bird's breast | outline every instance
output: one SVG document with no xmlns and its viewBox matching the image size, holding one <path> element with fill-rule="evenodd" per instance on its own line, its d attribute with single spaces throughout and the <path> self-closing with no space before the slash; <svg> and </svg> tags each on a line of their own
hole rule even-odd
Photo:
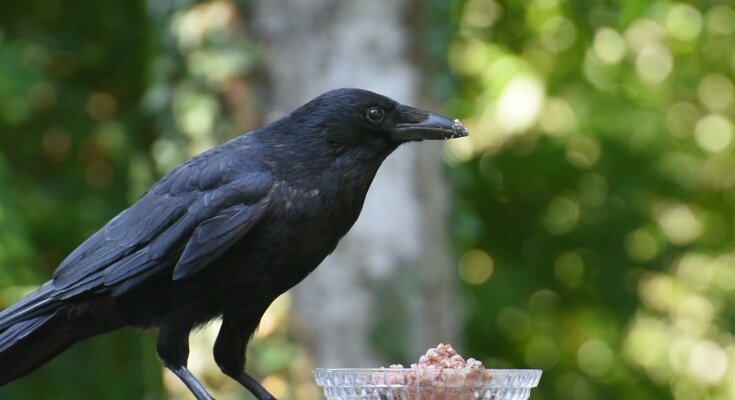
<svg viewBox="0 0 735 400">
<path fill-rule="evenodd" d="M 276 199 L 270 210 L 270 216 L 281 225 L 285 225 L 286 231 L 279 232 L 293 241 L 308 235 L 316 235 L 329 242 L 337 240 L 347 232 L 358 217 L 364 198 L 364 193 L 357 193 L 349 188 L 323 187 L 296 187 L 285 184 L 277 186 L 272 198 Z"/>
<path fill-rule="evenodd" d="M 219 260 L 231 271 L 226 282 L 221 283 L 241 292 L 255 292 L 259 295 L 278 295 L 299 282 L 317 267 L 336 247 L 339 241 L 348 231 L 358 218 L 371 179 L 330 179 L 327 175 L 326 179 L 317 179 L 295 182 L 279 181 L 274 184 L 269 194 L 268 211 L 255 227 Z"/>
</svg>

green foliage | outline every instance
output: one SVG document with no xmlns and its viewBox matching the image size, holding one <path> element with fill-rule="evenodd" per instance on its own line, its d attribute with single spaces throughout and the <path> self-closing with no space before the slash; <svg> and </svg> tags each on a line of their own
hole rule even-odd
<svg viewBox="0 0 735 400">
<path fill-rule="evenodd" d="M 127 205 L 124 194 L 128 186 L 129 157 L 147 152 L 151 137 L 150 122 L 139 113 L 139 105 L 146 83 L 137 77 L 145 75 L 149 53 L 144 39 L 148 34 L 143 3 L 106 1 L 90 2 L 30 1 L 4 3 L 0 20 L 0 188 L 0 307 L 4 308 L 45 280 L 63 257 L 103 223 Z M 79 345 L 30 377 L 2 388 L 2 398 L 100 398 L 119 399 L 161 397 L 160 378 L 152 380 L 146 377 L 160 375 L 150 336 L 127 330 Z"/>
<path fill-rule="evenodd" d="M 468 315 L 466 339 L 467 354 L 484 358 L 488 365 L 542 368 L 545 376 L 532 397 L 545 399 L 727 399 L 735 397 L 732 369 L 735 338 L 732 334 L 735 263 L 733 256 L 734 224 L 733 81 L 735 38 L 735 9 L 728 2 L 639 2 L 535 0 L 531 1 L 471 0 L 463 3 L 455 21 L 458 27 L 450 39 L 449 60 L 455 75 L 456 99 L 449 103 L 453 111 L 465 116 L 472 140 L 450 144 L 447 155 L 456 189 L 454 236 L 463 253 L 457 273 L 464 279 Z"/>
</svg>

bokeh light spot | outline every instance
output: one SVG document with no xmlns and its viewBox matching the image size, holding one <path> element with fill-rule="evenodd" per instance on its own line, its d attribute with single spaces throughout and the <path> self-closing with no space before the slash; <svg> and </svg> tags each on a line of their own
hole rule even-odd
<svg viewBox="0 0 735 400">
<path fill-rule="evenodd" d="M 639 229 L 626 236 L 624 243 L 627 254 L 634 260 L 638 262 L 646 262 L 652 260 L 658 253 L 660 249 L 655 237 L 650 233 L 643 229 Z"/>
<path fill-rule="evenodd" d="M 462 23 L 469 27 L 481 29 L 490 27 L 498 21 L 502 15 L 502 6 L 494 0 L 469 0 L 464 6 Z"/>
<path fill-rule="evenodd" d="M 638 76 L 642 82 L 649 84 L 658 84 L 665 80 L 673 70 L 674 62 L 673 58 L 668 48 L 660 44 L 654 44 L 645 47 L 641 50 L 636 59 L 635 65 Z"/>
<path fill-rule="evenodd" d="M 184 91 L 179 102 L 175 102 L 175 106 L 179 111 L 177 114 L 177 121 L 182 130 L 189 136 L 193 138 L 200 138 L 210 134 L 215 122 L 215 117 L 218 113 L 218 106 L 214 99 L 209 96 L 189 91 Z"/>
<path fill-rule="evenodd" d="M 695 345 L 692 349 L 689 364 L 689 371 L 693 377 L 703 383 L 711 385 L 717 384 L 724 376 L 727 371 L 728 365 L 728 360 L 727 355 L 721 346 L 715 342 L 710 340 L 702 340 Z"/>
<path fill-rule="evenodd" d="M 654 378 L 666 372 L 660 370 L 661 366 L 668 363 L 668 353 L 669 333 L 664 324 L 652 317 L 637 315 L 634 319 L 632 326 L 627 336 L 623 345 L 624 353 L 626 357 L 645 368 L 649 373 L 654 374 Z"/>
<path fill-rule="evenodd" d="M 181 49 L 186 50 L 200 46 L 202 41 L 206 40 L 208 36 L 222 32 L 232 25 L 237 11 L 236 7 L 228 2 L 219 0 L 198 4 L 175 18 L 172 25 L 173 30 L 178 40 L 179 45 Z"/>
<path fill-rule="evenodd" d="M 703 226 L 690 207 L 681 203 L 670 202 L 660 204 L 655 207 L 655 213 L 657 221 L 668 239 L 673 243 L 678 245 L 682 245 L 690 243 L 699 238 L 703 231 Z"/>
<path fill-rule="evenodd" d="M 701 116 L 701 113 L 694 104 L 687 102 L 678 102 L 669 108 L 666 113 L 666 125 L 669 131 L 675 136 L 681 138 L 691 136 L 693 133 L 697 122 Z"/>
<path fill-rule="evenodd" d="M 534 320 L 538 320 L 542 318 L 547 318 L 554 314 L 560 300 L 560 295 L 551 290 L 545 289 L 540 289 L 531 295 L 528 301 L 528 310 L 533 316 Z"/>
<path fill-rule="evenodd" d="M 684 332 L 694 336 L 702 335 L 710 326 L 715 314 L 715 310 L 713 304 L 707 299 L 701 296 L 692 294 L 683 298 L 674 311 L 673 317 L 676 326 Z"/>
<path fill-rule="evenodd" d="M 718 261 L 713 260 L 711 257 L 698 253 L 687 253 L 675 263 L 676 276 L 682 281 L 699 290 L 705 290 L 710 284 L 714 274 Z"/>
<path fill-rule="evenodd" d="M 578 201 L 567 196 L 557 196 L 550 201 L 544 217 L 544 224 L 548 231 L 553 234 L 560 235 L 565 234 L 573 230 L 576 226 L 579 218 L 580 208 Z"/>
<path fill-rule="evenodd" d="M 164 173 L 172 169 L 180 160 L 180 156 L 177 145 L 173 141 L 165 139 L 160 139 L 153 143 L 151 150 L 154 161 L 155 160 L 158 171 Z"/>
<path fill-rule="evenodd" d="M 706 15 L 706 23 L 709 30 L 716 35 L 730 35 L 735 33 L 735 9 L 726 5 L 718 5 L 710 8 Z"/>
<path fill-rule="evenodd" d="M 700 82 L 697 92 L 700 100 L 708 109 L 715 111 L 725 110 L 733 101 L 733 96 L 734 90 L 732 81 L 727 77 L 721 74 L 708 74 Z"/>
<path fill-rule="evenodd" d="M 629 47 L 639 54 L 641 52 L 646 48 L 651 46 L 658 45 L 663 41 L 663 31 L 660 25 L 655 21 L 648 19 L 638 19 L 631 24 L 625 32 L 625 37 Z"/>
<path fill-rule="evenodd" d="M 688 379 L 677 379 L 671 383 L 671 390 L 674 400 L 682 400 L 705 399 L 705 389 L 701 383 Z M 726 399 L 730 400 L 730 398 Z"/>
<path fill-rule="evenodd" d="M 98 125 L 96 132 L 96 137 L 100 146 L 110 153 L 121 153 L 125 150 L 128 139 L 125 129 L 125 125 L 115 121 L 110 121 Z"/>
<path fill-rule="evenodd" d="M 70 156 L 71 142 L 70 136 L 67 131 L 58 127 L 53 127 L 43 134 L 41 145 L 44 154 L 51 162 L 60 162 L 65 160 Z"/>
<path fill-rule="evenodd" d="M 703 24 L 703 20 L 702 16 L 696 8 L 688 4 L 679 3 L 672 6 L 667 15 L 665 21 L 665 25 L 668 35 L 682 41 L 691 41 L 697 38 L 701 31 Z"/>
<path fill-rule="evenodd" d="M 56 103 L 57 97 L 55 88 L 51 84 L 44 82 L 33 84 L 28 91 L 28 99 L 30 106 L 36 110 L 41 111 L 47 110 L 53 107 Z"/>
<path fill-rule="evenodd" d="M 667 175 L 671 176 L 676 183 L 687 189 L 694 189 L 700 185 L 700 177 L 701 163 L 699 159 L 688 152 L 678 151 L 672 151 L 664 156 L 660 162 L 660 167 Z"/>
<path fill-rule="evenodd" d="M 459 267 L 459 276 L 466 282 L 473 285 L 479 285 L 487 281 L 493 273 L 494 265 L 493 259 L 484 251 L 477 249 L 473 249 L 463 254 L 460 260 Z"/>
<path fill-rule="evenodd" d="M 469 160 L 475 155 L 474 147 L 471 140 L 453 140 L 448 142 L 447 142 L 443 148 L 443 153 L 447 160 L 450 164 L 461 163 Z"/>
<path fill-rule="evenodd" d="M 541 109 L 543 102 L 545 89 L 542 81 L 537 77 L 530 75 L 520 75 L 511 80 L 503 90 L 498 99 L 497 104 L 496 118 L 501 127 L 508 133 L 513 133 L 523 131 L 529 128 L 534 122 Z"/>
<path fill-rule="evenodd" d="M 458 40 L 452 43 L 449 54 L 449 61 L 454 69 L 470 76 L 481 76 L 487 69 L 490 63 L 490 52 L 485 44 L 479 40 L 470 39 L 468 40 Z"/>
<path fill-rule="evenodd" d="M 680 303 L 684 296 L 684 292 L 680 284 L 670 276 L 665 274 L 659 274 L 649 273 L 640 278 L 638 289 L 639 295 L 646 308 L 663 312 L 669 312 L 673 310 L 676 304 Z"/>
<path fill-rule="evenodd" d="M 541 25 L 539 34 L 541 42 L 548 50 L 555 52 L 560 52 L 565 50 L 572 46 L 576 40 L 577 32 L 575 25 L 569 20 L 560 16 L 555 16 L 550 18 L 549 18 Z"/>
<path fill-rule="evenodd" d="M 613 354 L 612 350 L 608 344 L 598 339 L 592 339 L 583 343 L 579 348 L 577 354 L 577 361 L 581 370 L 592 376 L 600 376 L 607 372 L 611 365 L 613 360 Z"/>
<path fill-rule="evenodd" d="M 547 370 L 555 366 L 559 360 L 561 352 L 557 344 L 549 338 L 544 336 L 535 336 L 526 347 L 524 354 L 524 359 L 527 365 L 532 368 L 537 368 Z"/>
<path fill-rule="evenodd" d="M 581 175 L 577 183 L 580 200 L 584 205 L 593 207 L 603 206 L 608 196 L 608 183 L 606 178 L 602 174 L 591 172 Z"/>
<path fill-rule="evenodd" d="M 728 148 L 732 141 L 733 129 L 731 122 L 723 116 L 718 114 L 711 114 L 700 119 L 695 128 L 695 139 L 698 145 L 703 149 L 709 152 L 715 153 L 724 151 Z"/>
<path fill-rule="evenodd" d="M 715 267 L 713 272 L 712 283 L 715 287 L 722 291 L 729 293 L 735 292 L 735 255 L 729 254 L 728 255 L 720 256 L 714 266 Z"/>
<path fill-rule="evenodd" d="M 582 280 L 584 276 L 585 268 L 584 261 L 577 252 L 566 252 L 557 257 L 554 263 L 554 269 L 555 275 L 559 281 L 570 287 L 575 287 L 582 283 Z"/>
<path fill-rule="evenodd" d="M 96 121 L 106 121 L 113 117 L 117 111 L 117 101 L 113 96 L 108 93 L 102 92 L 96 92 L 87 98 L 86 109 L 87 114 Z"/>
<path fill-rule="evenodd" d="M 577 128 L 577 118 L 572 108 L 567 101 L 561 98 L 551 97 L 546 99 L 543 108 L 539 117 L 539 123 L 544 132 L 549 134 L 558 136 L 574 132 Z"/>
<path fill-rule="evenodd" d="M 621 34 L 615 30 L 607 27 L 605 27 L 600 29 L 595 33 L 593 45 L 593 50 L 596 57 L 605 64 L 617 64 L 623 60 L 627 50 L 625 40 Z"/>
<path fill-rule="evenodd" d="M 566 158 L 569 163 L 579 168 L 588 168 L 594 165 L 599 159 L 601 150 L 597 141 L 589 136 L 577 135 L 568 140 L 566 148 Z"/>
</svg>

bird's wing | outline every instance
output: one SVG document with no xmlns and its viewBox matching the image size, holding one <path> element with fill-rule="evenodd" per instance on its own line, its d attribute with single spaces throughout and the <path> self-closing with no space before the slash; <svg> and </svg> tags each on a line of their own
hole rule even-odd
<svg viewBox="0 0 735 400">
<path fill-rule="evenodd" d="M 266 209 L 267 201 L 262 201 L 252 205 L 236 204 L 220 212 L 211 218 L 204 221 L 198 225 L 189 239 L 183 252 L 178 260 L 173 273 L 173 280 L 183 279 L 194 275 L 227 250 L 239 240 L 259 219 Z"/>
<path fill-rule="evenodd" d="M 121 260 L 104 269 L 104 286 L 112 290 L 113 295 L 122 294 L 137 286 L 159 272 L 170 271 L 169 266 L 176 265 L 171 279 L 179 279 L 190 276 L 203 268 L 229 248 L 250 229 L 263 215 L 268 206 L 269 192 L 273 182 L 271 175 L 267 173 L 251 173 L 238 180 L 216 188 L 200 196 L 191 203 L 185 213 L 145 245 Z"/>
<path fill-rule="evenodd" d="M 58 288 L 63 288 L 73 284 L 77 285 L 87 280 L 99 278 L 99 272 L 129 256 L 151 242 L 155 238 L 168 230 L 186 214 L 188 202 L 193 200 L 186 196 L 177 196 L 148 192 L 132 206 L 116 216 L 103 227 L 74 250 L 59 266 L 53 274 L 53 284 Z"/>
<path fill-rule="evenodd" d="M 181 279 L 191 276 L 202 269 L 233 245 L 264 215 L 268 205 L 268 193 L 273 181 L 269 174 L 264 173 L 257 175 L 248 175 L 246 179 L 219 189 L 203 198 L 189 209 L 185 215 L 156 237 L 148 244 L 129 256 L 106 268 L 104 272 L 104 285 L 112 290 L 113 295 L 118 295 L 128 291 L 162 270 L 162 264 L 167 267 L 176 264 L 171 279 Z"/>
<path fill-rule="evenodd" d="M 237 179 L 226 179 L 227 173 L 226 157 L 210 158 L 200 162 L 185 163 L 160 181 L 134 205 L 120 214 L 68 256 L 55 272 L 52 281 L 56 298 L 68 298 L 83 293 L 105 291 L 118 295 L 128 291 L 155 275 L 169 271 L 183 255 L 181 267 L 176 267 L 175 277 L 180 279 L 200 270 L 228 248 L 257 222 L 267 208 L 269 191 L 273 183 L 273 177 L 267 172 L 239 172 Z M 203 243 L 208 238 L 215 242 Z"/>
</svg>

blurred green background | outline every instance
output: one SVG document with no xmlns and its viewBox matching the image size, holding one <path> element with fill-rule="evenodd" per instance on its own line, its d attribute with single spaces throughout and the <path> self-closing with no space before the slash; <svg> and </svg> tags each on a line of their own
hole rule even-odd
<svg viewBox="0 0 735 400">
<path fill-rule="evenodd" d="M 473 134 L 468 140 L 448 142 L 444 155 L 454 193 L 451 235 L 457 250 L 456 279 L 461 281 L 465 317 L 464 352 L 493 366 L 542 368 L 545 376 L 531 399 L 581 400 L 586 399 L 735 399 L 735 251 L 735 155 L 733 129 L 735 114 L 735 5 L 730 1 L 496 0 L 432 1 L 417 6 L 433 23 L 421 25 L 418 38 L 430 59 L 429 85 L 448 115 L 460 116 Z M 4 308 L 45 280 L 66 254 L 109 219 L 136 199 L 155 179 L 187 157 L 261 124 L 264 112 L 256 94 L 261 70 L 259 55 L 262 45 L 246 30 L 249 2 L 28 0 L 4 2 L 0 14 L 0 307 Z M 161 398 L 176 396 L 153 351 L 156 335 L 125 330 L 84 342 L 30 377 L 0 389 L 2 399 Z M 287 321 L 288 298 L 278 302 L 256 338 L 249 365 L 285 398 L 318 399 L 307 370 L 309 354 L 291 338 Z M 234 384 L 214 371 L 206 377 L 209 384 L 245 396 Z"/>
</svg>

